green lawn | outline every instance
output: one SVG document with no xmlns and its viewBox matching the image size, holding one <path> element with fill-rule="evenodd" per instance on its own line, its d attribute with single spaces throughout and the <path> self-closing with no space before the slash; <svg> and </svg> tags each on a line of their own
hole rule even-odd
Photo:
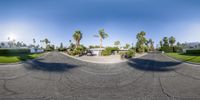
<svg viewBox="0 0 200 100">
<path fill-rule="evenodd" d="M 33 59 L 41 56 L 43 54 L 2 54 L 4 55 L 0 55 L 0 63 L 13 63 L 27 60 L 28 59 Z"/>
<path fill-rule="evenodd" d="M 187 54 L 173 53 L 166 53 L 166 55 L 167 55 L 174 58 L 179 59 L 179 60 L 189 62 L 200 63 L 200 55 L 195 55 Z"/>
</svg>

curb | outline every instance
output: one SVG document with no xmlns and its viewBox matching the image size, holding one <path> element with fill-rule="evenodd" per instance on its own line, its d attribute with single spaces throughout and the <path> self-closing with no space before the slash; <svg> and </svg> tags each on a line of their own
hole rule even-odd
<svg viewBox="0 0 200 100">
<path fill-rule="evenodd" d="M 164 54 L 160 54 L 168 58 L 177 62 L 179 62 L 190 65 L 200 65 L 200 63 L 196 63 L 192 62 L 184 61 L 178 59 Z"/>
<path fill-rule="evenodd" d="M 116 64 L 120 63 L 127 62 L 130 60 L 128 59 L 127 59 L 123 61 L 117 62 L 105 63 L 106 62 L 102 63 L 104 62 L 99 62 L 87 60 L 80 59 L 76 57 L 66 54 L 68 53 L 61 52 L 62 54 L 74 59 L 79 60 L 85 62 L 91 63 L 102 64 Z M 139 58 L 146 55 L 147 54 L 149 54 L 147 53 L 145 54 L 144 54 L 138 57 L 131 58 L 129 59 Z"/>
</svg>

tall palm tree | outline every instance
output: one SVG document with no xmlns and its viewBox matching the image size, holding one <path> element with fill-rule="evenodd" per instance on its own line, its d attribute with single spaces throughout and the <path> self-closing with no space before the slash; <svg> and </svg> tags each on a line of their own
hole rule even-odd
<svg viewBox="0 0 200 100">
<path fill-rule="evenodd" d="M 94 35 L 94 37 L 96 37 L 100 38 L 100 48 L 102 48 L 102 40 L 108 37 L 108 35 L 109 34 L 105 33 L 104 29 L 100 29 L 98 35 Z"/>
<path fill-rule="evenodd" d="M 80 44 L 80 40 L 82 39 L 82 34 L 80 30 L 76 30 L 73 35 L 73 39 L 76 41 L 76 46 L 77 48 Z"/>
<path fill-rule="evenodd" d="M 46 38 L 43 40 L 41 40 L 39 41 L 45 43 L 47 49 L 47 45 L 51 42 Z"/>
<path fill-rule="evenodd" d="M 36 40 L 34 39 L 36 38 L 33 38 L 33 43 L 35 48 L 35 46 Z"/>
<path fill-rule="evenodd" d="M 170 46 L 173 47 L 173 45 L 176 41 L 176 40 L 172 35 L 169 39 Z"/>
</svg>

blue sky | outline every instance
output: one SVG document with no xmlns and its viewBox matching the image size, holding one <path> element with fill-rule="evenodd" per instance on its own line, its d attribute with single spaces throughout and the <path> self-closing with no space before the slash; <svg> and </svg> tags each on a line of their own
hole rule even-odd
<svg viewBox="0 0 200 100">
<path fill-rule="evenodd" d="M 136 34 L 141 31 L 145 31 L 147 34 L 147 38 L 152 38 L 156 44 L 165 36 L 172 36 L 176 37 L 177 41 L 184 42 L 195 42 L 200 41 L 200 0 L 0 0 L 0 41 L 6 41 L 8 36 L 15 38 L 18 41 L 23 41 L 29 44 L 32 43 L 32 39 L 34 38 L 38 41 L 47 38 L 53 43 L 58 45 L 62 42 L 68 46 L 69 40 L 73 40 L 72 35 L 76 29 L 81 30 L 83 34 L 83 38 L 81 43 L 87 46 L 92 45 L 99 44 L 99 39 L 92 36 L 95 34 L 97 34 L 99 29 L 104 28 L 107 33 L 109 34 L 109 38 L 104 40 L 103 43 L 104 46 L 112 46 L 114 41 L 119 40 L 122 45 L 126 43 L 136 43 Z"/>
</svg>

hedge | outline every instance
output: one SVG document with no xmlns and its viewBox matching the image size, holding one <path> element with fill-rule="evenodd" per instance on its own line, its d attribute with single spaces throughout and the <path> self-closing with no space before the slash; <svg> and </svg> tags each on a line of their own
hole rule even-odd
<svg viewBox="0 0 200 100">
<path fill-rule="evenodd" d="M 0 49 L 0 54 L 19 54 L 26 53 L 30 53 L 30 49 Z"/>
<path fill-rule="evenodd" d="M 186 50 L 186 54 L 200 54 L 200 50 Z"/>
<path fill-rule="evenodd" d="M 104 49 L 101 54 L 104 56 L 108 56 L 112 54 L 114 50 L 115 51 L 119 50 L 119 48 L 115 47 L 107 47 L 106 49 L 105 47 L 105 51 Z"/>
</svg>

